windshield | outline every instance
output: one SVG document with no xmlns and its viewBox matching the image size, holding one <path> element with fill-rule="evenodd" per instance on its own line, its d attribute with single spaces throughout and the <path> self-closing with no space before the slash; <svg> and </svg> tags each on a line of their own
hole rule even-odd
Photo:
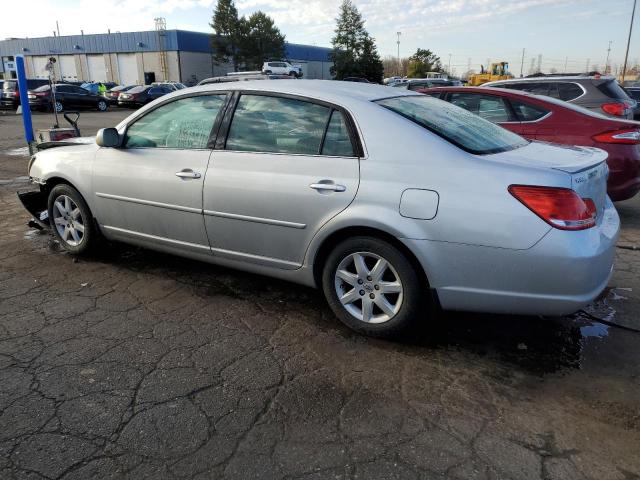
<svg viewBox="0 0 640 480">
<path fill-rule="evenodd" d="M 626 93 L 615 80 L 610 80 L 603 83 L 596 85 L 599 90 L 608 97 L 613 99 L 622 100 L 627 100 L 630 98 Z"/>
<path fill-rule="evenodd" d="M 528 144 L 527 140 L 468 111 L 432 97 L 423 95 L 404 96 L 380 100 L 376 102 L 383 107 L 395 112 L 425 128 L 466 151 L 476 154 L 486 154 L 497 153 L 515 149 Z"/>
</svg>

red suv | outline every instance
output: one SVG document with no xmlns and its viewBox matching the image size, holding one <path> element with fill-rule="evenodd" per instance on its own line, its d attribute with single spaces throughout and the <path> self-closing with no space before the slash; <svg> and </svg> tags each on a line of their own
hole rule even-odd
<svg viewBox="0 0 640 480">
<path fill-rule="evenodd" d="M 474 113 L 530 140 L 546 141 L 560 144 L 596 147 L 609 152 L 607 163 L 609 167 L 608 193 L 612 200 L 619 201 L 631 198 L 640 190 L 640 122 L 613 119 L 553 98 L 505 89 L 476 87 L 440 87 L 419 90 L 419 92 L 444 100 Z"/>
</svg>

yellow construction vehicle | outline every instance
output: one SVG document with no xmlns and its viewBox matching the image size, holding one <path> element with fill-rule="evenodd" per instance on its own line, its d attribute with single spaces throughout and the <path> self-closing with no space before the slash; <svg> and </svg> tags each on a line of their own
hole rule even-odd
<svg viewBox="0 0 640 480">
<path fill-rule="evenodd" d="M 509 67 L 508 62 L 499 62 L 495 63 L 492 63 L 486 71 L 482 65 L 481 67 L 481 72 L 479 73 L 469 75 L 467 83 L 470 86 L 478 86 L 488 82 L 502 80 L 510 79 L 515 77 L 508 71 Z"/>
</svg>

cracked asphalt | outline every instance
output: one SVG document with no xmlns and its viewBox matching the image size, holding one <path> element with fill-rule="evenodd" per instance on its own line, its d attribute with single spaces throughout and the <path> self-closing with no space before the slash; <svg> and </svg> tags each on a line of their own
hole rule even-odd
<svg viewBox="0 0 640 480">
<path fill-rule="evenodd" d="M 624 225 L 614 275 L 607 293 L 583 313 L 556 319 L 446 313 L 409 341 L 391 342 L 366 338 L 348 331 L 332 315 L 319 292 L 299 286 L 122 245 L 109 245 L 92 258 L 76 259 L 61 251 L 50 235 L 30 229 L 14 192 L 30 188 L 25 177 L 27 157 L 22 150 L 20 117 L 0 113 L 0 479 L 327 479 L 640 479 L 640 334 L 622 327 L 640 329 L 640 197 L 617 205 Z M 126 115 L 116 110 L 107 113 L 83 112 L 80 122 L 85 135 L 114 124 Z M 37 128 L 50 124 L 49 116 L 35 115 Z"/>
</svg>

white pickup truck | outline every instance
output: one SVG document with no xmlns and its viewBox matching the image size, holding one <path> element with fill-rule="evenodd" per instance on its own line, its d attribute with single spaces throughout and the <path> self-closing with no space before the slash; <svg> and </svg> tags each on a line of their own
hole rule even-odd
<svg viewBox="0 0 640 480">
<path fill-rule="evenodd" d="M 264 62 L 262 69 L 262 73 L 267 74 L 280 74 L 287 75 L 298 78 L 302 78 L 303 74 L 301 65 L 297 64 L 293 65 L 288 62 L 282 61 L 271 61 L 269 62 Z"/>
</svg>

